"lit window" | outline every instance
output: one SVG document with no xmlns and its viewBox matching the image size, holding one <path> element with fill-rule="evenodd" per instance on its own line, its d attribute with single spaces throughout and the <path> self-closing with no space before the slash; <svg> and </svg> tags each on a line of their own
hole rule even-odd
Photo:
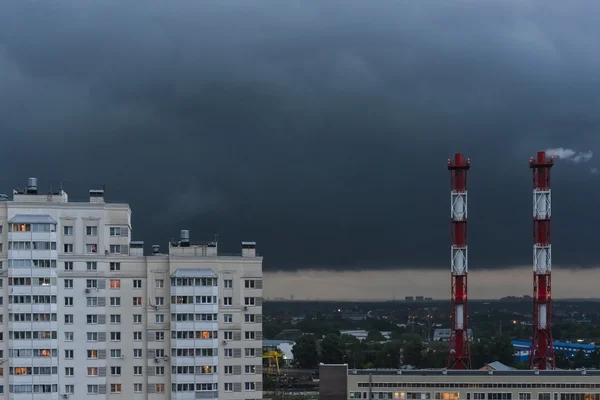
<svg viewBox="0 0 600 400">
<path fill-rule="evenodd" d="M 109 283 L 110 290 L 111 289 L 120 289 L 120 283 L 121 283 L 119 279 L 111 279 Z"/>
</svg>

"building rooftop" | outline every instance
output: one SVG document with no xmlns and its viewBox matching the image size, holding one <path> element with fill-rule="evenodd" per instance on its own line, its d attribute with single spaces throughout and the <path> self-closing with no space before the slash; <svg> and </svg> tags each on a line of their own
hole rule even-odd
<svg viewBox="0 0 600 400">
<path fill-rule="evenodd" d="M 583 369 L 579 370 L 500 370 L 496 371 L 480 370 L 461 370 L 429 369 L 401 370 L 394 369 L 348 369 L 348 375 L 391 375 L 414 376 L 484 376 L 488 375 L 511 376 L 535 376 L 537 375 L 545 377 L 575 376 L 586 375 L 597 377 L 600 376 L 600 370 L 587 370 Z"/>
</svg>

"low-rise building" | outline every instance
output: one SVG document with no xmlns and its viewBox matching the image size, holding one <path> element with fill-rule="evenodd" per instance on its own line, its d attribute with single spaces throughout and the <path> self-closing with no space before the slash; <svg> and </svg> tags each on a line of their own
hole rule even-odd
<svg viewBox="0 0 600 400">
<path fill-rule="evenodd" d="M 346 364 L 336 365 L 320 364 L 320 400 L 372 399 L 395 400 L 600 400 L 600 371 L 596 370 L 466 370 L 399 370 L 349 369 Z"/>
</svg>

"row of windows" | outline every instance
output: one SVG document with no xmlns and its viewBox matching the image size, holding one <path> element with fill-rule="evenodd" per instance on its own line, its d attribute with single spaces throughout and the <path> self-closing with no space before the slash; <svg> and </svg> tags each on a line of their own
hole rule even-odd
<svg viewBox="0 0 600 400">
<path fill-rule="evenodd" d="M 31 322 L 29 321 L 38 322 L 44 322 L 57 321 L 57 313 L 9 313 L 9 321 L 20 322 Z"/>
<path fill-rule="evenodd" d="M 111 244 L 106 252 L 108 254 L 122 254 L 122 251 L 125 246 Z M 98 244 L 85 244 L 85 252 L 88 254 L 94 254 L 98 253 Z M 63 252 L 70 254 L 74 252 L 74 244 L 63 244 Z"/>
<path fill-rule="evenodd" d="M 371 392 L 371 399 L 392 400 L 427 400 L 431 399 L 431 392 Z M 513 400 L 513 393 L 507 392 L 481 393 L 480 392 L 474 393 L 466 393 L 466 400 Z M 600 393 L 560 393 L 560 400 L 600 400 Z M 433 395 L 435 400 L 458 400 L 461 393 L 437 392 Z M 369 399 L 368 392 L 350 392 L 350 399 Z M 531 400 L 531 393 L 518 393 L 518 400 Z M 552 393 L 538 393 L 538 400 L 550 400 Z M 555 400 L 559 399 L 558 394 L 555 393 Z"/>
<path fill-rule="evenodd" d="M 171 313 L 171 322 L 200 321 L 213 321 L 218 322 L 218 314 L 214 313 L 209 314 L 203 313 L 194 314 L 192 313 Z"/>
<path fill-rule="evenodd" d="M 54 384 L 55 385 L 9 385 L 9 392 L 12 393 L 58 393 L 58 385 Z"/>
<path fill-rule="evenodd" d="M 9 349 L 9 358 L 43 358 L 54 357 L 54 358 L 58 356 L 57 349 Z"/>
<path fill-rule="evenodd" d="M 218 383 L 207 383 L 195 384 L 191 383 L 189 384 L 172 384 L 172 392 L 177 392 L 212 391 L 218 391 Z"/>
<path fill-rule="evenodd" d="M 27 259 L 8 259 L 8 267 L 11 268 L 57 268 L 57 260 L 41 259 L 33 259 L 35 260 Z"/>
<path fill-rule="evenodd" d="M 218 278 L 171 278 L 171 286 L 184 286 L 182 287 L 191 286 L 218 286 Z M 246 279 L 244 285 L 246 289 L 262 288 L 262 281 L 258 280 L 250 279 Z M 233 288 L 233 279 L 224 279 L 224 288 Z"/>
<path fill-rule="evenodd" d="M 526 388 L 537 389 L 542 388 L 567 389 L 600 388 L 600 384 L 590 384 L 592 383 L 580 384 L 550 383 L 427 383 L 373 382 L 370 387 L 387 388 L 400 388 L 404 387 L 427 388 L 484 388 L 488 389 L 495 388 Z M 360 382 L 356 385 L 360 388 L 369 388 L 369 382 Z"/>
<path fill-rule="evenodd" d="M 218 339 L 218 331 L 171 331 L 171 338 L 174 339 Z"/>
<path fill-rule="evenodd" d="M 257 388 L 257 383 L 255 382 L 245 382 L 244 387 L 245 391 L 255 391 Z M 227 392 L 233 392 L 234 390 L 234 384 L 232 383 L 224 383 L 224 391 Z"/>
<path fill-rule="evenodd" d="M 26 340 L 37 339 L 41 340 L 48 339 L 57 339 L 57 331 L 9 331 L 9 339 L 22 340 Z"/>
<path fill-rule="evenodd" d="M 120 271 L 121 271 L 121 263 L 119 262 L 110 262 L 109 265 L 109 270 L 113 272 Z M 86 262 L 86 270 L 89 271 L 97 271 L 97 262 Z M 74 263 L 70 261 L 68 262 L 64 262 L 64 270 L 67 271 L 73 271 L 74 269 Z"/>
<path fill-rule="evenodd" d="M 9 295 L 9 303 L 12 304 L 57 304 L 57 296 L 52 296 L 36 295 L 30 296 L 32 295 Z"/>
<path fill-rule="evenodd" d="M 9 225 L 10 232 L 56 232 L 56 224 L 46 224 L 42 223 L 28 224 L 18 224 L 14 223 Z"/>
<path fill-rule="evenodd" d="M 56 286 L 57 278 L 43 277 L 37 277 L 33 278 L 27 277 L 18 277 L 12 278 L 11 276 L 8 280 L 9 286 L 33 286 L 49 286 Z"/>
<path fill-rule="evenodd" d="M 50 375 L 58 373 L 58 367 L 10 367 L 9 370 L 10 375 Z"/>
<path fill-rule="evenodd" d="M 217 296 L 171 296 L 171 304 L 218 304 Z"/>
<path fill-rule="evenodd" d="M 121 236 L 122 232 L 122 227 L 109 227 L 109 235 L 113 237 L 117 237 Z M 98 226 L 86 226 L 86 236 L 98 236 Z M 72 236 L 74 231 L 74 226 L 63 226 L 63 234 L 66 236 Z"/>
<path fill-rule="evenodd" d="M 9 250 L 56 250 L 57 248 L 56 242 L 44 241 L 9 241 L 8 246 Z"/>
</svg>

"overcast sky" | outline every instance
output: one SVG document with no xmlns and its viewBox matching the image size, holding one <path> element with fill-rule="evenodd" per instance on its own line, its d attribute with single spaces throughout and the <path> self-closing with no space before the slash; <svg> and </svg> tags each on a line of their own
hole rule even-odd
<svg viewBox="0 0 600 400">
<path fill-rule="evenodd" d="M 71 198 L 85 198 L 88 190 L 106 184 L 108 200 L 129 202 L 133 210 L 134 238 L 164 245 L 182 229 L 190 229 L 192 241 L 211 239 L 216 232 L 225 251 L 238 250 L 240 240 L 256 240 L 268 269 L 409 267 L 449 269 L 449 179 L 445 161 L 456 152 L 464 152 L 472 161 L 469 197 L 470 268 L 523 266 L 531 263 L 531 174 L 527 160 L 539 150 L 561 147 L 581 152 L 600 151 L 600 34 L 598 1 L 472 1 L 256 0 L 40 1 L 4 0 L 0 6 L 0 185 L 6 193 L 36 175 L 42 191 L 63 181 Z M 558 160 L 554 168 L 553 251 L 555 266 L 598 266 L 599 178 L 600 159 L 580 163 Z"/>
</svg>

